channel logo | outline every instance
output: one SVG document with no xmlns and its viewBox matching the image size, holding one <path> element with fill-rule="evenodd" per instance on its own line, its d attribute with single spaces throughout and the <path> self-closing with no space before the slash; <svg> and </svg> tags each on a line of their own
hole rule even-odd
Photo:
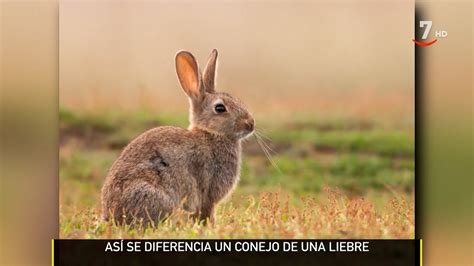
<svg viewBox="0 0 474 266">
<path fill-rule="evenodd" d="M 416 45 L 421 46 L 430 46 L 434 44 L 438 41 L 438 39 L 444 38 L 448 36 L 448 32 L 444 30 L 435 30 L 434 32 L 434 36 L 435 38 L 428 41 L 428 38 L 430 34 L 432 28 L 433 22 L 431 21 L 420 21 L 419 24 L 420 29 L 423 29 L 423 34 L 421 38 L 422 40 L 419 41 L 415 39 L 412 40 Z"/>
</svg>

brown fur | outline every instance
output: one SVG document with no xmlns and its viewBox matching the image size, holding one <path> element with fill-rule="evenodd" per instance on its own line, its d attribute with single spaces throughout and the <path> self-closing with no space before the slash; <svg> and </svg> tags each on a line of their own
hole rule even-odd
<svg viewBox="0 0 474 266">
<path fill-rule="evenodd" d="M 215 76 L 217 68 L 217 51 L 213 50 L 205 70 L 203 79 L 196 61 L 190 52 L 180 51 L 176 56 L 176 70 L 181 86 L 190 99 L 190 125 L 188 129 L 168 126 L 158 127 L 147 131 L 136 138 L 125 148 L 110 169 L 102 189 L 102 201 L 103 215 L 106 220 L 112 218 L 119 222 L 132 223 L 135 219 L 142 220 L 146 223 L 163 219 L 175 208 L 181 207 L 203 220 L 212 219 L 216 204 L 232 191 L 239 179 L 241 156 L 241 139 L 250 135 L 254 128 L 254 121 L 242 102 L 228 94 L 215 91 Z M 228 112 L 218 113 L 214 109 L 216 104 L 223 104 Z"/>
</svg>

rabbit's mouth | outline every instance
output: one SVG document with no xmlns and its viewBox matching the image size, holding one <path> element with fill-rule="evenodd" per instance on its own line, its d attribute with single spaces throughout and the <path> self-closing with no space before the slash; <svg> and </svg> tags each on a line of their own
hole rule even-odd
<svg viewBox="0 0 474 266">
<path fill-rule="evenodd" d="M 251 117 L 247 116 L 247 117 L 238 120 L 235 125 L 234 128 L 235 135 L 238 139 L 242 139 L 246 138 L 250 136 L 254 133 L 255 127 L 255 120 Z"/>
<path fill-rule="evenodd" d="M 253 135 L 254 134 L 254 130 L 252 127 L 252 130 L 248 131 L 250 130 L 245 130 L 238 133 L 238 138 L 241 139 L 246 139 Z"/>
<path fill-rule="evenodd" d="M 241 129 L 239 138 L 243 139 L 247 138 L 253 134 L 255 129 L 255 122 L 253 118 L 249 118 L 247 119 L 242 121 L 240 125 L 240 129 Z"/>
</svg>

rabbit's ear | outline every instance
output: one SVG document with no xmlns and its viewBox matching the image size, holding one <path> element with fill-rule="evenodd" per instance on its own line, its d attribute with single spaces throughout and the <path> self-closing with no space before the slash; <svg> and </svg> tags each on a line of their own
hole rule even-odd
<svg viewBox="0 0 474 266">
<path fill-rule="evenodd" d="M 213 49 L 210 56 L 208 60 L 208 62 L 204 71 L 203 80 L 204 86 L 207 92 L 211 93 L 214 92 L 215 88 L 216 81 L 217 67 L 217 61 L 218 53 L 216 49 Z"/>
<path fill-rule="evenodd" d="M 176 69 L 177 74 L 180 84 L 184 91 L 191 99 L 196 99 L 200 98 L 201 92 L 200 93 L 201 85 L 201 76 L 197 62 L 193 55 L 189 52 L 185 51 L 179 51 L 175 57 Z"/>
</svg>

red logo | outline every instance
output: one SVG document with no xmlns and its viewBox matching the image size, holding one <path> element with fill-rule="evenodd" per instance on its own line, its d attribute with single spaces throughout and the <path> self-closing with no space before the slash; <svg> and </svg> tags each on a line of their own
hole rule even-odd
<svg viewBox="0 0 474 266">
<path fill-rule="evenodd" d="M 426 42 L 416 41 L 414 38 L 413 41 L 416 45 L 423 46 L 429 46 L 437 42 L 437 39 L 432 40 L 434 41 Z"/>
</svg>

